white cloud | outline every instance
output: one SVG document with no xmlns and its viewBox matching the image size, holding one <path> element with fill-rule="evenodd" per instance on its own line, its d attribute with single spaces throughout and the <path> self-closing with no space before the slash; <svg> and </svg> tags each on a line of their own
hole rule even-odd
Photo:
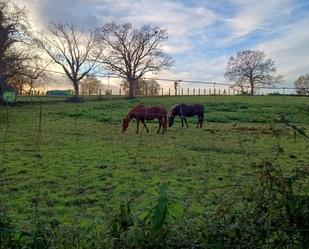
<svg viewBox="0 0 309 249">
<path fill-rule="evenodd" d="M 249 1 L 235 0 L 231 0 L 236 6 L 236 14 L 233 16 L 224 20 L 231 34 L 225 41 L 225 43 L 236 41 L 253 32 L 260 31 L 273 30 L 272 21 L 276 20 L 287 14 L 291 12 L 293 5 L 293 0 L 253 0 Z"/>
</svg>

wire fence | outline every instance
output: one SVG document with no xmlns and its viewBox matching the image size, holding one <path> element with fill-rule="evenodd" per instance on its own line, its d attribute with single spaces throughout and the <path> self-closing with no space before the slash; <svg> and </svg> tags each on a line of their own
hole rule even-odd
<svg viewBox="0 0 309 249">
<path fill-rule="evenodd" d="M 238 87 L 232 82 L 223 82 L 209 81 L 185 79 L 178 79 L 154 77 L 144 77 L 143 80 L 153 80 L 159 83 L 159 87 L 155 87 L 154 89 L 143 89 L 142 92 L 136 92 L 135 95 L 146 96 L 193 96 L 210 95 L 229 96 L 250 94 L 251 88 L 247 84 L 242 87 Z M 104 96 L 108 95 L 113 96 L 128 96 L 128 89 L 124 89 L 122 85 L 124 79 L 116 75 L 94 73 L 87 76 L 93 76 L 99 79 L 102 83 L 100 87 L 96 87 L 96 89 L 86 89 L 81 91 L 81 95 L 88 96 Z M 273 95 L 300 95 L 299 89 L 291 86 L 292 84 L 285 83 L 286 87 L 281 84 L 271 84 L 256 85 L 254 89 L 254 95 L 258 96 Z M 20 95 L 33 95 L 48 96 L 50 91 L 58 88 L 63 89 L 67 84 L 67 89 L 73 91 L 69 83 L 63 85 L 59 85 L 59 80 L 52 80 L 53 77 L 49 77 L 45 82 L 39 84 L 28 91 L 24 92 Z M 44 69 L 45 72 L 53 76 L 60 75 L 65 78 L 66 74 L 60 71 Z"/>
</svg>

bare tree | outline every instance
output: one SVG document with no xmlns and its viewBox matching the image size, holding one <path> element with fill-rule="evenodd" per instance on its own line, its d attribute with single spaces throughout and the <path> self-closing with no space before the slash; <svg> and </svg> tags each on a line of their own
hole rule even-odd
<svg viewBox="0 0 309 249">
<path fill-rule="evenodd" d="M 101 43 L 106 49 L 105 53 L 102 54 L 100 61 L 104 65 L 104 69 L 116 73 L 123 78 L 129 83 L 129 98 L 133 98 L 135 93 L 135 88 L 138 81 L 140 79 L 148 72 L 156 73 L 171 66 L 174 63 L 170 56 L 163 52 L 161 48 L 162 43 L 168 39 L 167 32 L 168 31 L 147 25 L 140 28 L 135 28 L 130 24 L 124 24 L 120 25 L 113 23 L 109 23 L 98 29 Z"/>
<path fill-rule="evenodd" d="M 275 62 L 271 58 L 267 58 L 264 52 L 258 50 L 256 51 L 247 50 L 238 52 L 236 56 L 230 57 L 228 63 L 227 68 L 225 73 L 225 77 L 234 82 L 236 87 L 240 87 L 242 90 L 246 88 L 251 88 L 251 95 L 254 95 L 255 88 L 267 85 L 271 85 L 278 82 L 282 79 L 282 76 L 276 75 L 276 71 Z"/>
<path fill-rule="evenodd" d="M 79 97 L 79 87 L 80 81 L 96 68 L 97 64 L 97 60 L 100 55 L 100 50 L 98 47 L 98 40 L 95 32 L 85 32 L 77 30 L 72 24 L 52 23 L 47 26 L 47 32 L 36 38 L 36 42 L 41 49 L 46 52 L 48 56 L 52 59 L 54 63 L 58 65 L 62 68 L 74 87 L 75 96 Z"/>
<path fill-rule="evenodd" d="M 305 74 L 307 75 L 303 75 L 298 78 L 294 83 L 296 90 L 297 94 L 302 95 L 309 95 L 309 74 Z"/>
<path fill-rule="evenodd" d="M 99 92 L 102 88 L 103 87 L 100 80 L 99 80 L 94 76 L 88 76 L 81 80 L 81 94 L 85 95 L 90 94 L 88 95 L 98 94 Z"/>
</svg>

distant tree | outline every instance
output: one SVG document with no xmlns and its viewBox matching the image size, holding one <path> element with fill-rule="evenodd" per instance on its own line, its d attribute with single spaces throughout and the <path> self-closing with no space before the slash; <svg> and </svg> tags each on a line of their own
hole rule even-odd
<svg viewBox="0 0 309 249">
<path fill-rule="evenodd" d="M 80 86 L 81 84 L 81 94 L 86 95 L 91 95 L 98 94 L 102 88 L 102 85 L 100 80 L 99 80 L 94 76 L 88 76 L 81 80 Z"/>
<path fill-rule="evenodd" d="M 136 84 L 135 89 L 134 95 L 146 95 L 155 96 L 159 94 L 160 88 L 160 84 L 156 81 L 152 79 L 148 80 L 144 79 L 139 79 Z M 123 80 L 123 82 L 121 85 L 122 88 L 126 95 L 129 95 L 129 92 L 130 86 L 127 80 Z"/>
<path fill-rule="evenodd" d="M 296 90 L 297 94 L 302 95 L 309 95 L 309 74 L 305 74 L 307 75 L 303 75 L 298 78 L 294 83 Z"/>
<path fill-rule="evenodd" d="M 243 92 L 245 88 L 251 88 L 251 95 L 254 95 L 255 88 L 280 82 L 282 76 L 276 75 L 276 71 L 275 62 L 271 58 L 267 58 L 264 52 L 258 50 L 256 51 L 247 50 L 238 52 L 235 56 L 230 57 L 228 63 L 227 68 L 224 76 L 230 80 L 235 82 L 235 86 L 241 88 Z"/>
<path fill-rule="evenodd" d="M 39 35 L 36 39 L 38 46 L 51 58 L 53 62 L 61 67 L 73 85 L 76 97 L 78 97 L 80 89 L 79 90 L 80 81 L 87 76 L 90 72 L 96 68 L 97 64 L 97 59 L 99 58 L 101 51 L 98 46 L 98 40 L 95 32 L 84 32 L 76 29 L 74 25 L 59 23 L 50 23 L 47 28 L 47 32 Z"/>
<path fill-rule="evenodd" d="M 30 94 L 35 91 L 37 91 L 42 87 L 44 82 L 48 77 L 44 70 L 45 69 L 37 68 L 29 68 L 24 70 L 25 73 L 16 74 L 13 76 L 9 78 L 9 84 L 14 87 L 14 88 L 20 95 L 25 94 Z"/>
<path fill-rule="evenodd" d="M 163 42 L 167 40 L 167 34 L 166 30 L 160 29 L 158 27 L 144 26 L 140 28 L 135 28 L 130 24 L 119 25 L 114 23 L 108 23 L 99 29 L 101 45 L 106 48 L 106 52 L 102 54 L 100 61 L 104 66 L 104 68 L 117 74 L 128 82 L 129 88 L 129 98 L 133 98 L 135 94 L 135 90 L 138 80 L 142 78 L 146 73 L 151 72 L 155 73 L 169 67 L 173 64 L 171 57 L 162 51 L 161 46 Z"/>
</svg>

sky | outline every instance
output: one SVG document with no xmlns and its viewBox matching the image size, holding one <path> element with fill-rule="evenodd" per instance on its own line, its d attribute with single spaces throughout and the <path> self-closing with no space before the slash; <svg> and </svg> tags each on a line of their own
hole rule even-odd
<svg viewBox="0 0 309 249">
<path fill-rule="evenodd" d="M 14 0 L 19 5 L 26 6 L 33 24 L 38 29 L 42 29 L 49 21 L 59 21 L 72 23 L 84 29 L 89 28 L 94 28 L 108 22 L 124 23 L 129 22 L 136 26 L 147 24 L 154 25 L 167 29 L 170 38 L 164 45 L 164 50 L 172 56 L 175 62 L 173 67 L 156 75 L 155 77 L 188 80 L 227 82 L 224 74 L 229 57 L 242 50 L 263 50 L 267 56 L 275 60 L 278 74 L 284 75 L 284 82 L 280 86 L 293 86 L 293 82 L 301 75 L 309 72 L 309 0 L 177 0 L 83 0 Z"/>
</svg>

